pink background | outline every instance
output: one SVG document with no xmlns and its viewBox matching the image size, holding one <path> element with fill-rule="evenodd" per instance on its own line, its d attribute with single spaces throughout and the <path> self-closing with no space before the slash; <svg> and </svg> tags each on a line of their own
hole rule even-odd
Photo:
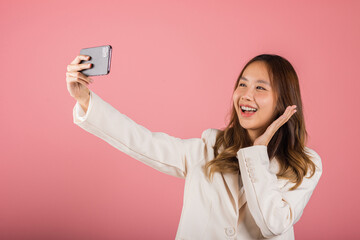
<svg viewBox="0 0 360 240">
<path fill-rule="evenodd" d="M 174 239 L 181 214 L 184 180 L 161 173 L 133 159 L 75 125 L 72 114 L 75 101 L 68 93 L 65 79 L 66 67 L 78 55 L 81 48 L 111 44 L 113 48 L 111 71 L 107 76 L 94 77 L 95 81 L 90 88 L 106 101 L 138 123 L 153 131 L 158 131 L 182 138 L 198 138 L 204 129 L 224 127 L 231 106 L 233 85 L 244 64 L 253 57 L 262 53 L 278 54 L 288 59 L 293 65 L 299 76 L 309 140 L 308 145 L 322 157 L 323 175 L 300 220 L 295 226 L 296 239 L 354 239 L 360 237 L 358 226 L 360 209 L 358 185 L 360 180 L 359 127 L 360 86 L 359 81 L 360 5 L 358 1 L 195 1 L 66 1 L 0 1 L 1 54 L 0 121 L 1 140 L 0 145 L 0 239 Z"/>
</svg>

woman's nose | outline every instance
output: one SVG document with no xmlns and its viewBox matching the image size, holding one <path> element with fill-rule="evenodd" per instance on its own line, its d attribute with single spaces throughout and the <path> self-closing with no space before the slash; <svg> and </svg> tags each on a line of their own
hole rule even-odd
<svg viewBox="0 0 360 240">
<path fill-rule="evenodd" d="M 253 96 L 253 94 L 251 90 L 249 89 L 245 92 L 244 93 L 241 98 L 242 99 L 252 100 Z"/>
</svg>

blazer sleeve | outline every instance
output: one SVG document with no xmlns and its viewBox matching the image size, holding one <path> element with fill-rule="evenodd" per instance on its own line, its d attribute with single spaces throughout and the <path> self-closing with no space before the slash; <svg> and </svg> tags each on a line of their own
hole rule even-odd
<svg viewBox="0 0 360 240">
<path fill-rule="evenodd" d="M 114 147 L 133 158 L 161 172 L 180 178 L 185 178 L 189 169 L 203 158 L 208 136 L 211 132 L 210 128 L 202 132 L 201 138 L 182 139 L 174 137 L 162 132 L 152 132 L 146 128 L 140 125 L 125 115 L 121 113 L 112 106 L 90 90 L 90 99 L 88 109 L 86 114 L 77 101 L 73 109 L 73 122 L 86 131 L 102 139 Z"/>
<path fill-rule="evenodd" d="M 240 170 L 249 209 L 254 219 L 265 238 L 270 238 L 283 233 L 290 229 L 300 218 L 306 205 L 308 202 L 318 182 L 322 173 L 322 165 L 320 156 L 316 152 L 311 149 L 307 148 L 314 159 L 312 159 L 316 166 L 315 174 L 309 180 L 310 170 L 304 178 L 302 182 L 297 189 L 290 191 L 286 188 L 279 187 L 278 181 L 285 181 L 283 180 L 278 180 L 276 175 L 269 170 L 269 158 L 267 152 L 267 146 L 263 145 L 249 146 L 251 147 L 241 148 L 237 153 L 237 157 L 239 162 Z"/>
</svg>

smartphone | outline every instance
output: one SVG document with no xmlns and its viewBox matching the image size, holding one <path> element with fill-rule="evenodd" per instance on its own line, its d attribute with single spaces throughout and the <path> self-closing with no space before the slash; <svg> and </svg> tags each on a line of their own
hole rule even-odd
<svg viewBox="0 0 360 240">
<path fill-rule="evenodd" d="M 92 47 L 88 48 L 84 48 L 80 50 L 80 55 L 85 55 L 90 56 L 90 60 L 82 60 L 81 64 L 91 63 L 92 67 L 88 69 L 84 69 L 79 71 L 88 76 L 96 76 L 109 74 L 110 70 L 112 47 L 111 45 L 103 45 L 105 46 Z"/>
</svg>

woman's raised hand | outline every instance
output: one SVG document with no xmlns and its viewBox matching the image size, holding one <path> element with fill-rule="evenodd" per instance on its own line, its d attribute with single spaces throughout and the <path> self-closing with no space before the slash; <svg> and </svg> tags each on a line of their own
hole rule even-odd
<svg viewBox="0 0 360 240">
<path fill-rule="evenodd" d="M 67 87 L 68 90 L 71 96 L 80 102 L 87 102 L 90 97 L 89 92 L 88 85 L 94 81 L 86 75 L 78 71 L 85 69 L 91 68 L 93 64 L 81 64 L 79 63 L 83 60 L 89 60 L 90 57 L 85 55 L 78 55 L 67 67 L 66 77 Z"/>
<path fill-rule="evenodd" d="M 254 145 L 263 145 L 267 146 L 273 136 L 280 127 L 287 122 L 290 118 L 296 111 L 296 105 L 291 105 L 293 106 L 288 106 L 283 114 L 271 124 L 270 124 L 266 130 L 262 135 L 255 139 L 253 146 Z"/>
</svg>

